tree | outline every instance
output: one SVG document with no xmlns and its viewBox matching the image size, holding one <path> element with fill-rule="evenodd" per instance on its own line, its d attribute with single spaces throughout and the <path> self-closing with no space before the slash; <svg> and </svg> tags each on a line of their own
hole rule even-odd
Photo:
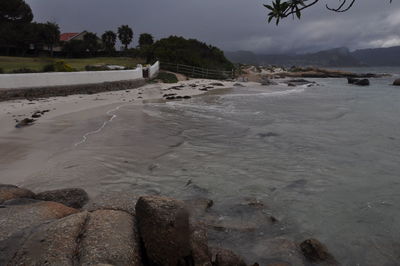
<svg viewBox="0 0 400 266">
<path fill-rule="evenodd" d="M 118 28 L 118 37 L 121 42 L 124 46 L 124 49 L 127 50 L 129 44 L 132 42 L 133 38 L 133 30 L 127 25 L 123 25 Z"/>
<path fill-rule="evenodd" d="M 153 36 L 150 34 L 146 33 L 142 33 L 139 38 L 139 47 L 142 48 L 147 46 L 151 46 L 154 42 Z"/>
<path fill-rule="evenodd" d="M 284 1 L 278 0 L 273 0 L 272 5 L 263 5 L 270 10 L 268 16 L 268 20 L 269 24 L 274 18 L 277 26 L 281 19 L 285 18 L 289 16 L 297 17 L 299 20 L 301 17 L 301 12 L 305 9 L 315 5 L 322 0 L 288 0 Z M 338 12 L 345 12 L 352 8 L 356 1 L 357 0 L 340 0 L 337 6 L 333 7 L 326 4 L 326 8 L 331 11 Z M 393 0 L 389 0 L 391 4 L 392 1 Z"/>
<path fill-rule="evenodd" d="M 102 39 L 103 45 L 104 45 L 107 52 L 111 54 L 115 49 L 116 39 L 117 41 L 117 35 L 112 31 L 107 31 L 102 35 Z"/>
<path fill-rule="evenodd" d="M 60 36 L 60 31 L 59 27 L 56 23 L 48 22 L 44 24 L 40 24 L 41 28 L 39 32 L 39 37 L 43 42 L 50 49 L 50 53 L 52 57 L 53 55 L 53 49 L 55 45 L 59 42 Z"/>
<path fill-rule="evenodd" d="M 0 3 L 0 24 L 9 22 L 16 23 L 30 23 L 33 19 L 33 14 L 31 9 L 29 5 L 23 0 L 1 0 Z"/>
<path fill-rule="evenodd" d="M 100 46 L 99 39 L 95 33 L 88 32 L 84 35 L 83 40 L 84 46 L 86 51 L 87 51 L 92 55 L 99 50 Z"/>
</svg>

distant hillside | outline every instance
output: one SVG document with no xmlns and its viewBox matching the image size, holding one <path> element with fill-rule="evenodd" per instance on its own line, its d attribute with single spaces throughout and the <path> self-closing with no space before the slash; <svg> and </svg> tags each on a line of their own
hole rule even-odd
<svg viewBox="0 0 400 266">
<path fill-rule="evenodd" d="M 400 46 L 398 47 L 356 50 L 355 52 L 351 52 L 346 48 L 339 48 L 321 51 L 320 52 L 294 55 L 285 54 L 269 55 L 257 54 L 247 51 L 225 52 L 226 57 L 234 63 L 240 63 L 260 65 L 305 66 L 337 67 L 366 66 L 400 66 Z"/>
</svg>

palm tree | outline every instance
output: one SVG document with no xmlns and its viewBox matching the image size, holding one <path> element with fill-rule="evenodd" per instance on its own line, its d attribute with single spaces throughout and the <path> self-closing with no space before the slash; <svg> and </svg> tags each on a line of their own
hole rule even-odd
<svg viewBox="0 0 400 266">
<path fill-rule="evenodd" d="M 104 45 L 107 52 L 111 53 L 114 51 L 116 42 L 117 36 L 113 31 L 106 31 L 102 36 L 102 41 Z"/>
<path fill-rule="evenodd" d="M 125 46 L 124 49 L 127 50 L 129 44 L 132 42 L 133 38 L 133 30 L 127 25 L 123 25 L 118 28 L 118 37 L 122 44 Z"/>
</svg>

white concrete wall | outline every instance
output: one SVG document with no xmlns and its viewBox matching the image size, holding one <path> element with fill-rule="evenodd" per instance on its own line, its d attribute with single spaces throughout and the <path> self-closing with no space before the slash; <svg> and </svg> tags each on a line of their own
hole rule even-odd
<svg viewBox="0 0 400 266">
<path fill-rule="evenodd" d="M 152 65 L 149 69 L 149 78 L 151 78 L 155 77 L 158 73 L 160 69 L 160 64 L 158 60 L 156 63 Z"/>
<path fill-rule="evenodd" d="M 0 89 L 5 89 L 37 87 L 64 86 L 69 85 L 92 84 L 98 83 L 119 81 L 132 80 L 143 78 L 142 68 L 137 68 L 133 70 L 103 71 L 68 72 L 44 73 L 18 74 L 0 74 Z"/>
</svg>

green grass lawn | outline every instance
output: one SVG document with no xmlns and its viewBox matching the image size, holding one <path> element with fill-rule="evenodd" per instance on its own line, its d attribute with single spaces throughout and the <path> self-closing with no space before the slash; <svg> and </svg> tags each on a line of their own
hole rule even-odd
<svg viewBox="0 0 400 266">
<path fill-rule="evenodd" d="M 142 64 L 145 62 L 139 58 L 117 57 L 107 57 L 85 58 L 58 58 L 30 57 L 12 57 L 0 56 L 0 68 L 6 73 L 10 72 L 17 69 L 26 68 L 31 69 L 37 71 L 41 71 L 45 65 L 51 64 L 56 61 L 63 61 L 67 64 L 79 71 L 85 70 L 85 66 L 90 65 L 102 65 L 106 64 L 115 65 L 119 65 L 127 67 L 136 67 L 137 64 Z"/>
</svg>

